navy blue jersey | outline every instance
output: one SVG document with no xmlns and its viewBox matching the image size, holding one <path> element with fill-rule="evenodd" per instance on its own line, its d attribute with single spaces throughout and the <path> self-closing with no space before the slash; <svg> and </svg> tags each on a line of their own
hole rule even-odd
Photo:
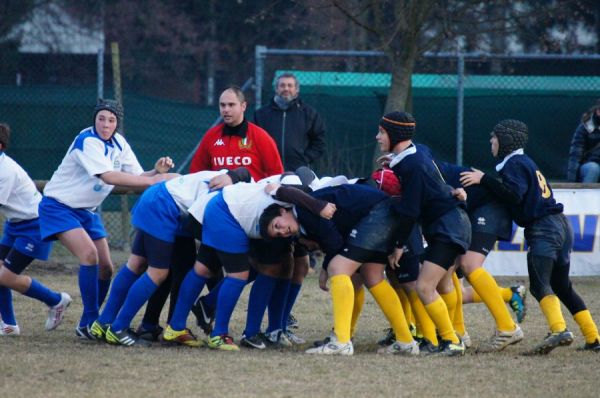
<svg viewBox="0 0 600 398">
<path fill-rule="evenodd" d="M 367 185 L 345 184 L 313 191 L 310 195 L 318 199 L 336 204 L 337 209 L 332 219 L 327 220 L 300 206 L 296 207 L 298 220 L 302 227 L 303 233 L 308 239 L 316 241 L 327 255 L 326 260 L 330 259 L 342 250 L 346 239 L 352 229 L 362 218 L 368 214 L 375 205 L 389 198 L 385 193 Z"/>
<path fill-rule="evenodd" d="M 486 189 L 480 185 L 472 185 L 468 187 L 463 187 L 460 181 L 460 173 L 466 171 L 472 171 L 470 167 L 459 166 L 451 163 L 435 160 L 446 182 L 451 186 L 455 188 L 464 188 L 467 193 L 467 211 L 469 212 L 481 206 L 489 203 L 494 200 L 495 200 L 492 194 Z"/>
<path fill-rule="evenodd" d="M 455 199 L 452 194 L 452 187 L 445 182 L 430 153 L 419 146 L 413 145 L 394 157 L 390 165 L 395 174 L 399 177 L 402 187 L 402 196 L 394 199 L 394 210 L 400 214 L 420 222 L 424 227 L 455 207 L 461 206 L 461 202 Z"/>
<path fill-rule="evenodd" d="M 520 154 L 509 157 L 501 166 L 497 167 L 503 183 L 507 188 L 518 196 L 520 200 L 518 204 L 508 206 L 509 210 L 514 221 L 520 226 L 527 227 L 535 220 L 550 214 L 557 214 L 563 212 L 563 205 L 555 201 L 551 188 L 537 166 L 531 158 L 524 154 Z"/>
</svg>

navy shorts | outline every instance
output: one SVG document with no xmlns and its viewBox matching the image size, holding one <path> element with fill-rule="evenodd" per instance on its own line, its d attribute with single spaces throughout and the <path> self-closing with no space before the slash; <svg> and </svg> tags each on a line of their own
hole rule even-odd
<svg viewBox="0 0 600 398">
<path fill-rule="evenodd" d="M 570 255 L 573 244 L 573 229 L 563 213 L 545 216 L 535 221 L 531 225 L 525 228 L 524 233 L 526 241 L 529 246 L 529 253 L 534 256 L 549 257 L 556 261 L 560 261 L 565 264 L 570 262 Z"/>
<path fill-rule="evenodd" d="M 464 254 L 470 246 L 471 238 L 471 228 L 468 216 L 463 209 L 458 207 L 449 211 L 433 222 L 428 225 L 423 227 L 423 233 L 430 247 L 435 241 L 440 242 L 452 243 L 459 247 L 459 253 Z"/>
<path fill-rule="evenodd" d="M 234 253 L 224 252 L 202 243 L 198 251 L 196 260 L 206 266 L 215 275 L 220 274 L 222 268 L 228 273 L 235 273 L 249 271 L 250 269 L 248 253 Z"/>
<path fill-rule="evenodd" d="M 493 201 L 478 207 L 468 212 L 471 225 L 472 234 L 479 233 L 496 236 L 498 240 L 506 240 L 510 241 L 512 236 L 512 219 L 506 207 L 498 202 Z"/>
<path fill-rule="evenodd" d="M 169 242 L 158 238 L 138 228 L 133 242 L 131 252 L 136 255 L 147 259 L 148 265 L 155 268 L 166 269 L 170 268 L 174 242 Z"/>
<path fill-rule="evenodd" d="M 346 241 L 346 246 L 351 246 L 365 250 L 383 253 L 387 259 L 387 254 L 393 250 L 395 234 L 398 226 L 397 218 L 393 216 L 391 209 L 391 200 L 384 200 L 374 206 L 367 215 L 362 218 L 353 228 Z M 344 250 L 342 250 L 342 255 L 344 255 Z"/>
<path fill-rule="evenodd" d="M 43 197 L 39 205 L 39 217 L 41 238 L 45 241 L 57 240 L 56 234 L 62 233 L 68 231 L 78 228 L 83 228 L 88 234 L 92 240 L 98 240 L 106 237 L 107 235 L 100 216 L 96 213 L 87 209 L 75 209 L 63 204 L 52 198 L 47 197 Z"/>
<path fill-rule="evenodd" d="M 400 260 L 399 267 L 393 270 L 399 283 L 406 283 L 416 281 L 418 277 L 420 269 L 420 255 L 403 255 Z"/>
<path fill-rule="evenodd" d="M 43 241 L 40 234 L 39 218 L 17 222 L 11 222 L 5 221 L 3 229 L 3 234 L 0 245 L 11 248 L 27 256 L 41 260 L 47 260 L 52 248 L 53 242 Z"/>
</svg>

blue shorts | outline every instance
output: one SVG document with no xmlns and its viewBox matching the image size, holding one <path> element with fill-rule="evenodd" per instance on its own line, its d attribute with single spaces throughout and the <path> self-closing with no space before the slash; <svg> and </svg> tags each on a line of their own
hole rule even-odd
<svg viewBox="0 0 600 398">
<path fill-rule="evenodd" d="M 166 242 L 174 243 L 176 235 L 180 227 L 180 211 L 171 195 L 169 193 L 164 182 L 153 185 L 146 190 L 138 200 L 132 210 L 132 224 L 135 228 Z"/>
<path fill-rule="evenodd" d="M 423 232 L 427 241 L 431 246 L 434 241 L 452 243 L 460 247 L 462 254 L 466 253 L 471 241 L 471 229 L 469 219 L 465 211 L 461 208 L 457 207 L 449 211 L 433 222 L 428 225 L 423 227 Z"/>
<path fill-rule="evenodd" d="M 570 255 L 573 245 L 573 229 L 563 213 L 545 216 L 535 221 L 531 225 L 525 228 L 524 232 L 524 236 L 529 247 L 529 253 L 534 256 L 549 257 L 556 261 L 560 261 L 565 264 L 570 262 Z"/>
<path fill-rule="evenodd" d="M 40 234 L 39 218 L 17 222 L 11 222 L 5 221 L 3 229 L 4 233 L 0 245 L 9 247 L 27 256 L 41 260 L 47 260 L 52 248 L 52 242 L 43 241 Z"/>
<path fill-rule="evenodd" d="M 510 241 L 512 236 L 512 219 L 506 207 L 498 202 L 490 202 L 476 208 L 468 212 L 471 225 L 472 233 L 481 233 L 496 236 L 498 240 L 506 240 Z"/>
<path fill-rule="evenodd" d="M 86 209 L 74 209 L 57 201 L 53 198 L 43 197 L 39 207 L 39 214 L 41 238 L 45 241 L 57 240 L 56 234 L 72 230 L 78 228 L 83 228 L 88 234 L 92 240 L 98 240 L 106 237 L 107 235 L 100 216 L 96 213 Z"/>
<path fill-rule="evenodd" d="M 144 231 L 137 229 L 131 252 L 136 255 L 146 258 L 149 266 L 161 269 L 170 269 L 174 243 L 175 242 L 168 242 L 160 239 Z"/>
<path fill-rule="evenodd" d="M 249 249 L 249 238 L 238 222 L 233 216 L 224 200 L 222 192 L 218 192 L 208 203 L 206 207 L 202 224 L 202 243 L 222 252 L 229 253 L 248 253 Z"/>
</svg>

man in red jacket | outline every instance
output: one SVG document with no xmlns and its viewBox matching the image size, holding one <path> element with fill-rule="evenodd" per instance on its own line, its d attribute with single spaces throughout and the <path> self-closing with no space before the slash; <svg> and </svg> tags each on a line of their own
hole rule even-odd
<svg viewBox="0 0 600 398">
<path fill-rule="evenodd" d="M 259 180 L 266 177 L 283 173 L 282 162 L 275 142 L 267 132 L 258 126 L 246 120 L 244 114 L 247 104 L 243 93 L 239 87 L 229 87 L 221 95 L 219 102 L 220 111 L 224 122 L 208 130 L 201 142 L 191 162 L 190 171 L 231 169 L 243 166 L 248 169 L 255 180 Z"/>
</svg>

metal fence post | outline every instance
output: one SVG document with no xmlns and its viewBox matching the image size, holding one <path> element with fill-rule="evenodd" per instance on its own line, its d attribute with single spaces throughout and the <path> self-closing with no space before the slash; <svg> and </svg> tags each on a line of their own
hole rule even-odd
<svg viewBox="0 0 600 398">
<path fill-rule="evenodd" d="M 465 65 L 464 54 L 460 53 L 457 56 L 457 113 L 456 130 L 457 128 L 456 137 L 456 165 L 463 165 L 463 151 L 464 129 L 464 69 Z"/>
<path fill-rule="evenodd" d="M 255 48 L 255 82 L 254 86 L 255 94 L 255 109 L 259 109 L 262 104 L 262 94 L 264 79 L 264 65 L 266 56 L 267 48 L 266 46 L 257 45 Z"/>
<path fill-rule="evenodd" d="M 102 48 L 98 50 L 97 57 L 97 97 L 99 98 L 103 98 L 104 96 L 103 81 L 104 83 L 104 51 Z"/>
</svg>

